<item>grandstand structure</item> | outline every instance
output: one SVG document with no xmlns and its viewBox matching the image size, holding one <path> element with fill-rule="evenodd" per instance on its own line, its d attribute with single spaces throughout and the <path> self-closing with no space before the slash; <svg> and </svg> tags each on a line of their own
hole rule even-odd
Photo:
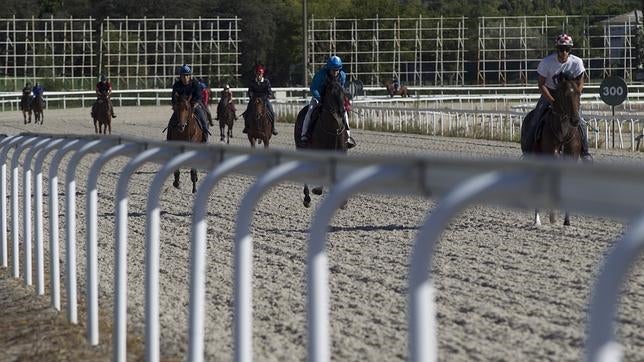
<svg viewBox="0 0 644 362">
<path fill-rule="evenodd" d="M 566 32 L 575 38 L 574 54 L 583 57 L 587 70 L 587 81 L 597 83 L 609 75 L 619 75 L 629 83 L 636 79 L 641 62 L 637 55 L 644 52 L 638 44 L 644 44 L 641 11 L 635 11 L 621 16 L 540 16 L 467 18 L 463 17 L 413 18 L 324 19 L 312 17 L 308 19 L 305 63 L 309 80 L 330 55 L 336 54 L 342 57 L 351 78 L 369 86 L 378 86 L 396 76 L 407 86 L 524 85 L 536 82 L 536 68 L 539 61 L 553 49 L 552 41 L 557 33 Z M 240 54 L 241 18 L 108 18 L 101 20 L 90 18 L 22 18 L 0 18 L 0 91 L 16 91 L 28 81 L 39 81 L 51 89 L 91 89 L 101 73 L 106 74 L 115 86 L 121 89 L 136 89 L 169 87 L 176 76 L 176 67 L 184 62 L 192 64 L 196 75 L 220 82 L 238 83 L 241 72 Z"/>
</svg>

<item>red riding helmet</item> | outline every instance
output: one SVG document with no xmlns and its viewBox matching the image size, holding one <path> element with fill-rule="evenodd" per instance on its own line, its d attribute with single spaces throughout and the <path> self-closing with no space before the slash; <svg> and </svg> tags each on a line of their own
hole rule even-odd
<svg viewBox="0 0 644 362">
<path fill-rule="evenodd" d="M 557 46 L 568 46 L 572 47 L 573 45 L 573 40 L 571 36 L 565 33 L 562 33 L 556 37 L 555 44 Z"/>
<path fill-rule="evenodd" d="M 263 75 L 265 72 L 265 68 L 261 65 L 257 65 L 255 68 L 255 73 L 261 73 Z"/>
</svg>

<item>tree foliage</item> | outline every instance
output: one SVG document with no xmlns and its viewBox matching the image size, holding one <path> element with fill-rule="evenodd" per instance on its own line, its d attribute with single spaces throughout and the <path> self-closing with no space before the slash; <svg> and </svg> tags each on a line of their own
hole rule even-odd
<svg viewBox="0 0 644 362">
<path fill-rule="evenodd" d="M 570 15 L 616 15 L 639 9 L 642 4 L 641 0 L 402 0 L 396 1 L 384 0 L 204 0 L 137 0 L 3 0 L 3 5 L 0 9 L 0 18 L 50 17 L 93 17 L 100 20 L 109 17 L 151 18 L 163 16 L 177 18 L 213 17 L 220 16 L 228 17 L 237 16 L 243 19 L 241 37 L 241 60 L 244 79 L 250 79 L 253 66 L 259 63 L 266 65 L 273 84 L 282 85 L 292 81 L 300 81 L 303 61 L 303 2 L 307 1 L 308 16 L 318 18 L 367 18 L 416 17 L 420 15 L 428 17 L 468 17 L 470 26 L 475 26 L 476 19 L 481 16 Z"/>
</svg>

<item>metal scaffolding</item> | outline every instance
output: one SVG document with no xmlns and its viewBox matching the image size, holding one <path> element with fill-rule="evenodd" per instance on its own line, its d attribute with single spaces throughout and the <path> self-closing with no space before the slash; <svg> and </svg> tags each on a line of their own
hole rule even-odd
<svg viewBox="0 0 644 362">
<path fill-rule="evenodd" d="M 466 42 L 465 18 L 425 18 L 421 16 L 415 18 L 408 18 L 332 19 L 318 19 L 310 17 L 308 34 L 308 77 L 312 77 L 317 69 L 323 65 L 330 55 L 340 55 L 352 79 L 358 79 L 369 85 L 380 85 L 396 76 L 403 82 L 410 85 L 437 84 L 459 85 L 464 83 Z"/>
<path fill-rule="evenodd" d="M 201 18 L 193 19 L 171 18 L 153 18 L 133 19 L 127 18 L 118 19 L 106 18 L 101 25 L 101 67 L 100 72 L 106 73 L 117 87 L 127 86 L 131 88 L 170 87 L 177 74 L 178 67 L 186 63 L 192 65 L 195 76 L 206 78 L 209 82 L 230 83 L 240 77 L 239 48 L 240 18 Z"/>
<path fill-rule="evenodd" d="M 48 19 L 28 18 L 22 19 L 14 17 L 6 19 L 0 19 L 0 87 L 4 89 L 21 89 L 26 82 L 61 83 L 70 88 L 82 88 L 95 72 L 94 22 L 93 18 L 75 18 L 56 19 L 52 17 Z"/>
</svg>

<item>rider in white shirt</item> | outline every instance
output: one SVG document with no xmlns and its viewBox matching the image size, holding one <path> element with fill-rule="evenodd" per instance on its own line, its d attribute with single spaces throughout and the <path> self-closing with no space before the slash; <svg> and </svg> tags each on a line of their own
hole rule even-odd
<svg viewBox="0 0 644 362">
<path fill-rule="evenodd" d="M 573 38 L 569 35 L 564 33 L 557 36 L 555 41 L 556 51 L 542 59 L 537 68 L 538 77 L 538 85 L 541 96 L 536 106 L 531 123 L 531 131 L 529 137 L 533 137 L 541 121 L 543 114 L 554 101 L 553 94 L 557 87 L 559 79 L 562 76 L 575 80 L 582 92 L 584 85 L 584 76 L 585 68 L 582 59 L 570 53 L 573 46 Z M 592 157 L 588 151 L 588 143 L 587 130 L 585 125 L 585 121 L 581 117 L 580 124 L 582 136 L 582 151 L 581 158 L 585 161 L 591 161 Z"/>
</svg>

